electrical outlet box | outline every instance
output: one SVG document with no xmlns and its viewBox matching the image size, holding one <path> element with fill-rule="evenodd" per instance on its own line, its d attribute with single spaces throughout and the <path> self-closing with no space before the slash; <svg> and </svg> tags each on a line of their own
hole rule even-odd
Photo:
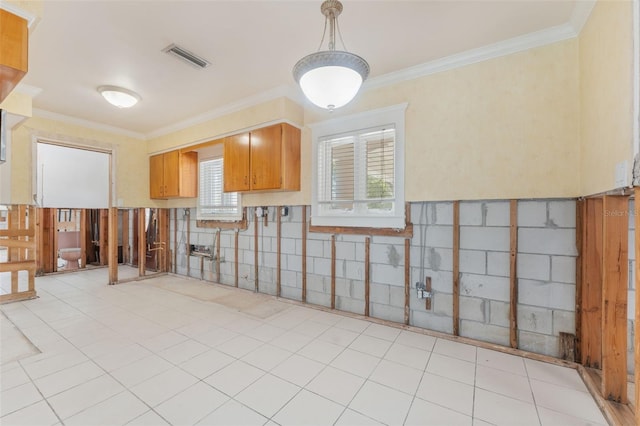
<svg viewBox="0 0 640 426">
<path fill-rule="evenodd" d="M 627 162 L 626 160 L 616 164 L 615 169 L 615 182 L 614 186 L 617 188 L 620 188 L 628 186 L 627 179 Z"/>
<path fill-rule="evenodd" d="M 263 207 L 256 207 L 255 210 L 255 214 L 257 218 L 263 217 L 264 214 Z"/>
<path fill-rule="evenodd" d="M 288 216 L 289 212 L 289 208 L 286 206 L 282 206 L 280 212 L 281 212 L 281 216 L 284 217 Z"/>
</svg>

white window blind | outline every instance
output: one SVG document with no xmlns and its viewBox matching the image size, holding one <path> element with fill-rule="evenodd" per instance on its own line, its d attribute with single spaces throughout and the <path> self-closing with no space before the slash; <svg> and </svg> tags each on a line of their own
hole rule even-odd
<svg viewBox="0 0 640 426">
<path fill-rule="evenodd" d="M 405 224 L 404 211 L 404 114 L 407 104 L 402 104 L 381 109 L 338 118 L 317 124 L 311 125 L 314 143 L 313 156 L 313 198 L 311 224 L 321 226 L 338 226 L 403 228 Z"/>
<path fill-rule="evenodd" d="M 199 162 L 199 191 L 197 215 L 199 219 L 204 220 L 208 219 L 219 220 L 238 220 L 242 218 L 242 213 L 240 203 L 240 198 L 237 192 L 224 192 L 223 171 L 224 163 L 222 158 L 214 158 L 212 159 L 206 159 Z"/>
</svg>

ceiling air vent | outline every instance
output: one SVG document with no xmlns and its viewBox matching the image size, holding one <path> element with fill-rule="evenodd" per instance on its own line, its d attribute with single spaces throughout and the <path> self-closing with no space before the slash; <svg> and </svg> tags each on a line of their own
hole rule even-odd
<svg viewBox="0 0 640 426">
<path fill-rule="evenodd" d="M 210 62 L 175 44 L 172 44 L 161 50 L 164 52 L 174 56 L 184 61 L 190 65 L 197 68 L 203 69 L 209 66 Z"/>
</svg>

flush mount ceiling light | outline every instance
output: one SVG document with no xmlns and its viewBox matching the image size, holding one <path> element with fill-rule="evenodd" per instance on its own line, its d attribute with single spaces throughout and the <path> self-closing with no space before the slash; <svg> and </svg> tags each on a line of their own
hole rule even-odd
<svg viewBox="0 0 640 426">
<path fill-rule="evenodd" d="M 119 108 L 128 108 L 133 106 L 142 99 L 138 94 L 130 90 L 115 86 L 101 86 L 97 88 L 97 89 L 100 94 L 111 104 Z"/>
<path fill-rule="evenodd" d="M 327 26 L 329 26 L 328 50 L 320 50 L 304 57 L 297 62 L 293 69 L 293 76 L 307 98 L 317 106 L 330 110 L 344 106 L 356 96 L 363 82 L 369 74 L 369 65 L 364 59 L 357 55 L 347 52 L 339 28 L 337 19 L 343 9 L 342 3 L 337 0 L 325 0 L 321 6 L 321 11 L 325 18 L 325 28 L 320 45 L 321 49 L 325 38 Z M 335 50 L 335 35 L 337 31 L 343 46 L 343 51 Z"/>
</svg>

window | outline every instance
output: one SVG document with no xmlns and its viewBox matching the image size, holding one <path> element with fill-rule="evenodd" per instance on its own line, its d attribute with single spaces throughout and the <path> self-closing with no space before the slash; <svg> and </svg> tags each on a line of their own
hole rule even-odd
<svg viewBox="0 0 640 426">
<path fill-rule="evenodd" d="M 404 228 L 404 112 L 407 104 L 401 105 L 329 121 L 312 126 L 314 145 L 314 186 L 312 212 L 312 224 L 323 226 L 347 226 Z"/>
<path fill-rule="evenodd" d="M 197 215 L 197 220 L 223 220 L 230 221 L 242 219 L 242 212 L 240 198 L 237 192 L 223 192 L 223 172 L 224 162 L 222 157 L 215 158 L 206 158 L 199 161 L 199 185 Z"/>
</svg>

